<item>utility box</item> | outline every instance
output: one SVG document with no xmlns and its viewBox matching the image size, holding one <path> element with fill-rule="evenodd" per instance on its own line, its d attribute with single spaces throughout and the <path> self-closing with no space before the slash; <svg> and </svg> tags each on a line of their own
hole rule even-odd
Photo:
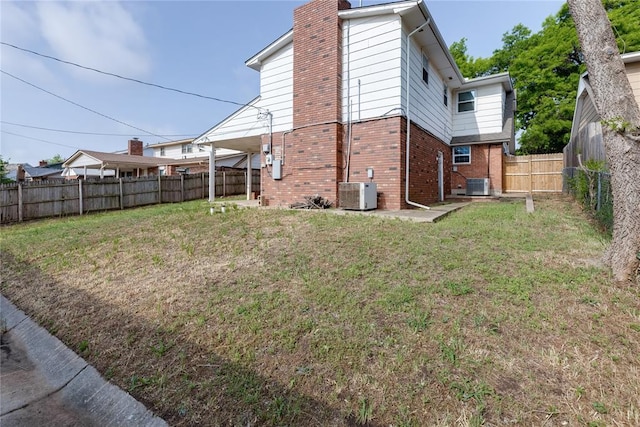
<svg viewBox="0 0 640 427">
<path fill-rule="evenodd" d="M 466 181 L 466 196 L 490 196 L 490 182 L 489 178 L 468 178 Z"/>
<path fill-rule="evenodd" d="M 272 176 L 274 180 L 281 180 L 282 178 L 282 161 L 278 159 L 279 160 L 273 160 L 272 163 Z"/>
<path fill-rule="evenodd" d="M 340 208 L 347 210 L 370 210 L 377 209 L 377 187 L 376 183 L 369 182 L 371 183 L 339 183 L 339 202 Z"/>
</svg>

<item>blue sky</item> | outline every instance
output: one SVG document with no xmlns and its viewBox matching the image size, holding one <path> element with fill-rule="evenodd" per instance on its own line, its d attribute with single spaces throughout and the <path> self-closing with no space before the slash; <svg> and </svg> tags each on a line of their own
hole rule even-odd
<svg viewBox="0 0 640 427">
<path fill-rule="evenodd" d="M 243 65 L 246 60 L 292 27 L 293 10 L 304 1 L 135 1 L 19 2 L 0 0 L 1 41 L 44 54 L 124 76 L 244 104 L 259 94 L 259 74 Z M 5 161 L 35 164 L 58 153 L 66 158 L 80 148 L 108 152 L 125 149 L 128 138 L 138 137 L 148 144 L 200 135 L 239 107 L 234 105 L 178 94 L 83 70 L 1 45 L 0 67 L 3 71 L 57 95 L 117 120 L 113 121 L 55 97 L 4 74 L 0 74 L 0 152 Z M 563 2 L 541 0 L 519 1 L 448 1 L 426 0 L 427 6 L 448 45 L 466 36 L 470 56 L 485 57 L 502 45 L 501 37 L 519 22 L 538 32 L 544 19 L 558 11 Z M 32 127 L 112 135 L 100 135 L 56 132 Z M 365 6 L 385 1 L 362 1 Z M 352 6 L 357 7 L 361 1 L 353 0 Z"/>
</svg>

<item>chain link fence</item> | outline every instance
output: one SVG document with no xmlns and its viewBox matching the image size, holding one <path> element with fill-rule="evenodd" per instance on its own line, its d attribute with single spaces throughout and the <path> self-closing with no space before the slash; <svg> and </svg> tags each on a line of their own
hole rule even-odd
<svg viewBox="0 0 640 427">
<path fill-rule="evenodd" d="M 612 233 L 613 223 L 613 199 L 611 191 L 610 174 L 602 171 L 588 170 L 577 168 L 565 168 L 563 171 L 563 192 L 571 194 L 582 204 L 583 208 L 591 214 L 601 225 L 608 233 Z"/>
</svg>

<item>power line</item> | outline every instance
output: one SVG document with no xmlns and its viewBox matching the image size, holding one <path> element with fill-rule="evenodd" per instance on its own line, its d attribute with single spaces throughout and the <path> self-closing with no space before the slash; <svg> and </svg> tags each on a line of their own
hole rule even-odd
<svg viewBox="0 0 640 427">
<path fill-rule="evenodd" d="M 0 130 L 0 132 L 32 140 L 41 142 L 60 146 L 74 149 L 78 150 L 81 148 L 72 146 L 54 142 L 37 138 L 27 136 L 11 132 L 10 131 Z"/>
<path fill-rule="evenodd" d="M 116 122 L 127 126 L 145 133 L 154 136 L 170 141 L 170 139 L 135 126 L 109 116 L 84 106 L 61 96 L 53 93 L 36 85 L 31 83 L 16 76 L 1 69 L 0 68 L 0 72 L 26 84 L 44 92 L 74 105 L 81 108 L 103 117 Z"/>
<path fill-rule="evenodd" d="M 76 134 L 90 135 L 107 136 L 131 136 L 130 134 L 118 133 L 107 133 L 87 132 L 70 130 L 56 129 L 29 125 L 11 122 L 5 121 L 0 120 L 0 123 L 16 126 L 33 129 L 35 129 L 56 132 Z M 194 134 L 166 134 L 161 136 L 170 137 L 194 137 L 198 135 Z"/>
<path fill-rule="evenodd" d="M 64 60 L 28 49 L 4 42 L 0 42 L 0 44 L 19 50 L 62 63 L 74 66 L 83 69 L 110 76 L 161 89 L 197 97 L 235 105 L 243 107 L 248 105 L 259 110 L 261 108 L 246 104 L 215 97 L 208 96 L 192 92 L 182 90 L 140 80 L 104 71 L 72 62 Z"/>
</svg>

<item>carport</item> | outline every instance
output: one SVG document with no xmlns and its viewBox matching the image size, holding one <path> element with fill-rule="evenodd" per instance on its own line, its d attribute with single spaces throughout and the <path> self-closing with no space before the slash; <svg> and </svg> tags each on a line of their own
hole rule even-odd
<svg viewBox="0 0 640 427">
<path fill-rule="evenodd" d="M 133 155 L 108 153 L 86 150 L 79 150 L 63 163 L 64 170 L 63 175 L 69 177 L 72 169 L 80 169 L 84 170 L 84 176 L 87 177 L 87 170 L 99 170 L 100 178 L 111 175 L 104 172 L 107 171 L 115 171 L 115 177 L 130 177 L 153 176 L 159 174 L 159 165 L 166 163 L 166 159 Z"/>
</svg>

